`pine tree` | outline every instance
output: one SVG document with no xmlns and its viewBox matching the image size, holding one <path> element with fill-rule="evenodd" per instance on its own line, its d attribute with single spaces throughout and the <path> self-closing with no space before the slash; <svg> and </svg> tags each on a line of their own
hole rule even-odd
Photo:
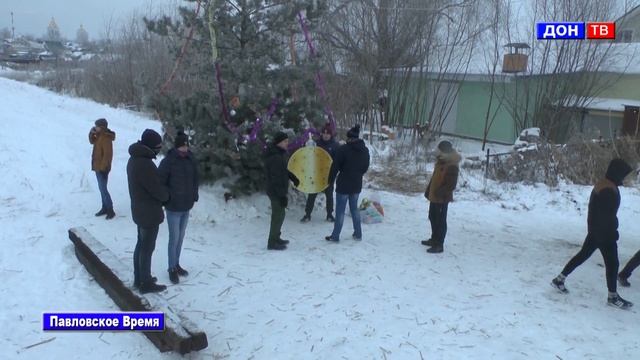
<svg viewBox="0 0 640 360">
<path fill-rule="evenodd" d="M 279 3 L 261 0 L 238 0 L 234 1 L 219 1 L 213 15 L 219 64 L 221 69 L 229 122 L 222 112 L 212 56 L 208 7 L 205 14 L 195 18 L 193 8 L 180 8 L 182 22 L 175 22 L 167 17 L 152 21 L 146 20 L 149 30 L 158 34 L 183 38 L 189 25 L 195 27 L 194 44 L 188 51 L 181 65 L 179 78 L 198 78 L 199 82 L 184 86 L 175 85 L 176 90 L 170 90 L 153 98 L 150 105 L 160 114 L 169 138 L 180 128 L 190 133 L 195 151 L 200 158 L 203 176 L 211 180 L 228 177 L 228 186 L 233 193 L 250 194 L 263 188 L 263 148 L 272 134 L 284 128 L 299 134 L 307 126 L 319 126 L 326 121 L 321 106 L 317 101 L 313 79 L 317 67 L 312 61 L 303 61 L 294 65 L 287 61 L 288 39 L 292 32 L 301 33 L 296 17 L 298 11 L 305 10 L 312 23 L 325 10 L 318 7 L 315 0 L 304 0 Z M 262 118 L 264 124 L 255 141 L 251 141 L 250 134 L 258 117 Z M 296 97 L 292 96 L 291 85 L 296 83 Z M 269 120 L 266 116 L 272 106 L 275 110 Z M 197 88 L 202 91 L 189 91 L 184 89 Z"/>
<path fill-rule="evenodd" d="M 46 36 L 47 40 L 54 41 L 58 41 L 62 40 L 61 34 L 58 26 L 54 18 L 52 18 L 47 28 L 47 32 Z"/>
</svg>

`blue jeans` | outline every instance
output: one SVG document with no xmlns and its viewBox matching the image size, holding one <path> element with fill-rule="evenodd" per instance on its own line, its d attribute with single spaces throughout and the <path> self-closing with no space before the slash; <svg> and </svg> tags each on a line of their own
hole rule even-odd
<svg viewBox="0 0 640 360">
<path fill-rule="evenodd" d="M 109 210 L 113 209 L 112 199 L 111 198 L 107 188 L 108 178 L 109 173 L 105 172 L 95 171 L 96 175 L 98 186 L 101 196 L 102 204 L 102 209 Z"/>
<path fill-rule="evenodd" d="M 189 211 L 177 212 L 166 210 L 166 217 L 169 231 L 168 254 L 168 259 L 169 271 L 175 270 L 179 263 L 180 255 L 182 246 L 189 217 Z"/>
<path fill-rule="evenodd" d="M 360 213 L 358 207 L 358 203 L 359 193 L 353 194 L 344 194 L 336 193 L 336 214 L 333 231 L 331 235 L 332 239 L 338 240 L 343 226 L 347 201 L 348 201 L 351 215 L 353 222 L 353 227 L 354 231 L 353 236 L 357 238 L 362 238 L 361 222 Z"/>
</svg>

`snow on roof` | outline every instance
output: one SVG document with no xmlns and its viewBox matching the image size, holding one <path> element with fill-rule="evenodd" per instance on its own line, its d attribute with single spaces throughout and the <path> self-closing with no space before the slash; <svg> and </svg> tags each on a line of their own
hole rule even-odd
<svg viewBox="0 0 640 360">
<path fill-rule="evenodd" d="M 617 98 L 604 98 L 592 97 L 594 98 L 589 98 L 587 102 L 582 108 L 589 110 L 598 110 L 622 112 L 625 110 L 625 106 L 629 106 L 640 107 L 640 100 L 627 99 Z M 566 103 L 575 103 L 575 97 L 571 97 Z"/>
</svg>

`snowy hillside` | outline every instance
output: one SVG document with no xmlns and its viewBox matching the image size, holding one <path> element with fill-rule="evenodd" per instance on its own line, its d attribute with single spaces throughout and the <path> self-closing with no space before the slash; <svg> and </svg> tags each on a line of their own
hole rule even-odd
<svg viewBox="0 0 640 360">
<path fill-rule="evenodd" d="M 363 225 L 363 242 L 350 240 L 351 224 L 347 217 L 341 243 L 328 243 L 322 238 L 330 233 L 331 225 L 323 221 L 323 208 L 317 206 L 310 223 L 300 224 L 304 205 L 292 202 L 283 227 L 283 238 L 292 240 L 288 251 L 266 252 L 269 213 L 267 197 L 260 195 L 224 202 L 220 186 L 203 188 L 191 218 L 180 262 L 192 274 L 178 285 L 170 285 L 167 273 L 167 224 L 162 224 L 151 269 L 168 288 L 165 294 L 209 336 L 209 348 L 185 358 L 200 359 L 632 359 L 640 356 L 637 310 L 623 311 L 607 306 L 603 262 L 598 252 L 567 279 L 570 295 L 558 294 L 548 283 L 582 244 L 586 229 L 586 208 L 590 187 L 564 185 L 554 191 L 542 186 L 488 184 L 489 196 L 482 194 L 483 182 L 479 175 L 463 172 L 455 202 L 449 207 L 449 230 L 443 255 L 430 255 L 419 242 L 428 237 L 427 203 L 419 192 L 414 197 L 379 191 L 387 215 L 383 224 Z M 75 258 L 67 233 L 69 227 L 84 226 L 129 265 L 135 243 L 135 226 L 131 220 L 125 170 L 128 147 L 145 128 L 161 128 L 158 123 L 137 114 L 55 94 L 35 87 L 0 78 L 0 168 L 5 174 L 0 180 L 1 271 L 0 304 L 0 359 L 180 359 L 176 354 L 162 354 L 140 333 L 42 333 L 41 314 L 46 311 L 113 311 L 118 309 Z M 91 149 L 86 134 L 97 117 L 106 117 L 116 134 L 114 166 L 108 183 L 118 217 L 109 221 L 92 216 L 101 207 L 95 177 L 90 170 Z M 623 188 L 620 215 L 620 259 L 623 264 L 640 248 L 640 194 L 637 189 Z M 640 272 L 631 278 L 632 287 L 619 292 L 640 307 Z M 361 194 L 368 197 L 375 191 L 369 188 Z"/>
</svg>

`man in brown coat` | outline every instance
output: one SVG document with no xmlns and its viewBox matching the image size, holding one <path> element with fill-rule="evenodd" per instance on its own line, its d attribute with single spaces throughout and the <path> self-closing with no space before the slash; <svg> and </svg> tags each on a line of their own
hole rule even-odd
<svg viewBox="0 0 640 360">
<path fill-rule="evenodd" d="M 112 219 L 115 215 L 113 208 L 113 203 L 107 188 L 108 176 L 111 169 L 113 154 L 113 146 L 112 144 L 115 139 L 116 134 L 108 128 L 108 123 L 106 119 L 102 118 L 95 121 L 95 125 L 90 131 L 89 136 L 89 142 L 93 145 L 92 158 L 92 169 L 96 174 L 99 189 L 102 201 L 102 209 L 94 215 L 99 216 L 106 215 L 106 219 Z"/>
<path fill-rule="evenodd" d="M 438 144 L 438 150 L 437 161 L 435 165 L 433 174 L 424 195 L 430 202 L 429 209 L 429 218 L 432 230 L 432 235 L 430 239 L 420 243 L 431 247 L 426 251 L 429 253 L 443 253 L 443 245 L 447 230 L 447 217 L 448 203 L 453 201 L 453 191 L 455 190 L 459 173 L 459 164 L 461 157 L 453 148 L 449 141 L 443 141 Z"/>
</svg>

